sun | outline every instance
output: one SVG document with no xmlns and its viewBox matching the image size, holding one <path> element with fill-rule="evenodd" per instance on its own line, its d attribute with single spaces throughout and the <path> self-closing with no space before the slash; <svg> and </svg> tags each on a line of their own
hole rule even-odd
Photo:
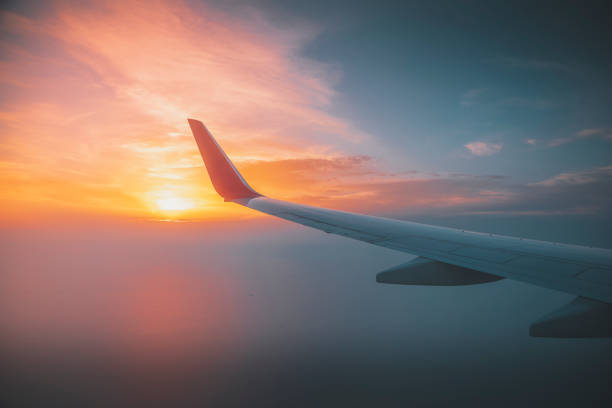
<svg viewBox="0 0 612 408">
<path fill-rule="evenodd" d="M 155 200 L 155 203 L 158 209 L 164 211 L 183 211 L 192 209 L 196 206 L 192 199 L 180 197 L 165 197 Z"/>
<path fill-rule="evenodd" d="M 167 221 L 185 221 L 199 219 L 203 216 L 209 216 L 217 210 L 215 206 L 211 206 L 204 193 L 189 185 L 167 184 L 158 188 L 149 190 L 141 195 L 143 203 L 146 205 L 147 212 L 146 216 L 152 219 Z"/>
</svg>

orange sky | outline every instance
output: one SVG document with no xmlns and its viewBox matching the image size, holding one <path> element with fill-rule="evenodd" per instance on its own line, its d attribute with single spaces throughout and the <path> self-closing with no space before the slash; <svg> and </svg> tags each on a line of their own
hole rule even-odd
<svg viewBox="0 0 612 408">
<path fill-rule="evenodd" d="M 109 0 L 94 5 L 57 1 L 31 18 L 2 11 L 3 34 L 1 41 L 0 84 L 4 98 L 0 119 L 0 175 L 2 212 L 13 219 L 28 217 L 35 213 L 59 211 L 125 215 L 142 218 L 205 218 L 251 213 L 223 203 L 211 187 L 186 122 L 187 116 L 203 120 L 256 189 L 276 197 L 343 208 L 368 209 L 362 205 L 364 196 L 372 206 L 389 204 L 389 199 L 366 186 L 370 182 L 384 183 L 400 180 L 380 170 L 380 163 L 368 157 L 348 154 L 373 137 L 357 130 L 349 121 L 331 114 L 340 69 L 301 57 L 300 48 L 317 34 L 317 28 L 309 25 L 276 28 L 254 10 L 245 10 L 236 17 L 202 5 L 195 9 L 176 1 L 128 2 Z M 439 193 L 423 201 L 413 200 L 424 205 L 439 199 Z"/>
<path fill-rule="evenodd" d="M 0 114 L 2 136 L 0 178 L 4 187 L 1 199 L 4 206 L 17 211 L 63 207 L 87 211 L 145 216 L 175 215 L 204 217 L 229 211 L 232 206 L 222 206 L 201 169 L 202 163 L 186 123 L 187 116 L 203 119 L 236 161 L 334 157 L 343 154 L 331 142 L 309 137 L 312 133 L 355 142 L 364 136 L 345 121 L 325 112 L 335 94 L 332 85 L 337 74 L 329 67 L 297 56 L 301 45 L 316 33 L 310 26 L 278 30 L 253 11 L 239 19 L 208 8 L 191 9 L 180 2 L 124 2 L 111 0 L 91 6 L 56 1 L 51 9 L 34 20 L 4 11 L 1 23 L 10 34 L 2 39 L 2 54 L 8 57 L 0 64 L 2 84 L 9 100 Z M 190 211 L 164 211 L 171 208 Z"/>
</svg>

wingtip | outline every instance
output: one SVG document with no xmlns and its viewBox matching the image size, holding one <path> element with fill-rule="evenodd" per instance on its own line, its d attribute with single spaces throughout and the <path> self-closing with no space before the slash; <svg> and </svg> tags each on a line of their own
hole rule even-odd
<svg viewBox="0 0 612 408">
<path fill-rule="evenodd" d="M 202 122 L 196 119 L 189 118 L 187 119 L 214 187 L 219 194 L 227 201 L 233 201 L 237 199 L 258 197 L 256 196 L 262 196 L 250 187 L 218 144 L 210 132 Z"/>
<path fill-rule="evenodd" d="M 200 126 L 202 126 L 205 130 L 206 128 L 206 127 L 203 122 L 197 119 L 189 118 L 187 118 L 188 123 L 192 130 L 193 131 L 195 127 Z M 195 136 L 195 133 L 194 134 Z"/>
</svg>

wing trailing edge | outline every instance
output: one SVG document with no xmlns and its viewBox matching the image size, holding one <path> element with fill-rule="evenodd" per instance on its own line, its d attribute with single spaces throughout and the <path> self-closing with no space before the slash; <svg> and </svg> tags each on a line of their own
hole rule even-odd
<svg viewBox="0 0 612 408">
<path fill-rule="evenodd" d="M 568 338 L 607 338 L 612 337 L 612 305 L 608 303 L 598 301 L 582 297 L 576 297 L 573 301 L 551 313 L 541 318 L 530 326 L 530 336 L 535 337 Z"/>
</svg>

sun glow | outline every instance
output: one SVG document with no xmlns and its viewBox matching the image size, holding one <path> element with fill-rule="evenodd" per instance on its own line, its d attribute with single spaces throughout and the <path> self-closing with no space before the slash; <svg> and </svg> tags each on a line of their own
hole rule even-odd
<svg viewBox="0 0 612 408">
<path fill-rule="evenodd" d="M 179 197 L 169 197 L 165 198 L 162 198 L 155 201 L 156 206 L 161 210 L 166 211 L 182 211 L 189 210 L 195 208 L 195 203 L 190 199 Z"/>
</svg>

